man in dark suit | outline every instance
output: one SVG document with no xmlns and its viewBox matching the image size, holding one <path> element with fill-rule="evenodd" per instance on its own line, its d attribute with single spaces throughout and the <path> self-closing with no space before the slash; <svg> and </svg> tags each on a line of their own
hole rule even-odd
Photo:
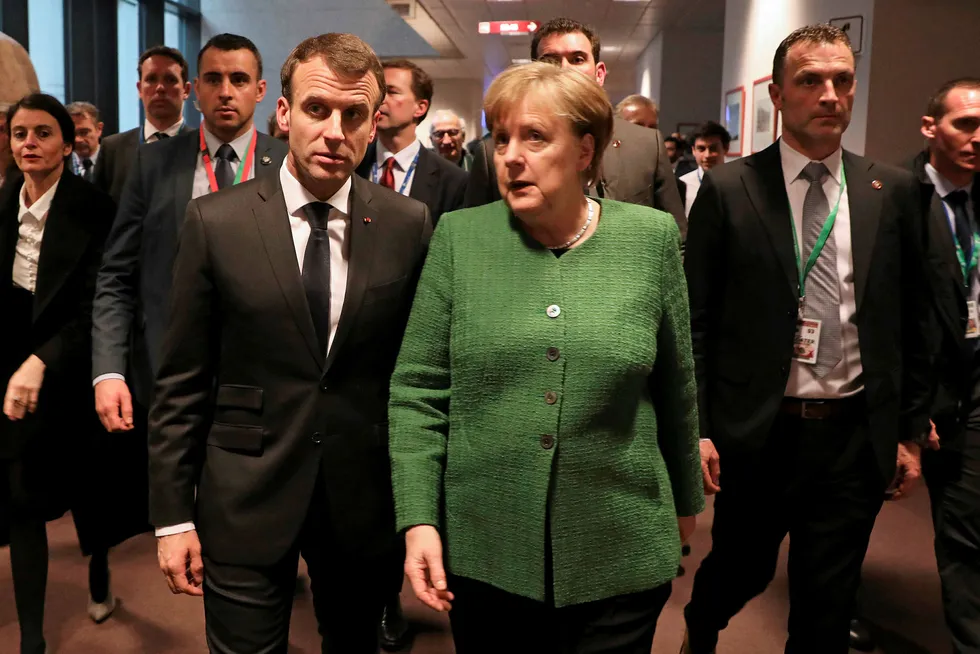
<svg viewBox="0 0 980 654">
<path fill-rule="evenodd" d="M 260 56 L 254 44 L 242 36 L 223 34 L 213 37 L 199 53 L 195 91 L 204 119 L 201 128 L 137 150 L 106 249 L 98 280 L 93 312 L 93 380 L 97 410 L 104 425 L 111 431 L 124 431 L 134 428 L 133 395 L 137 403 L 136 418 L 144 416 L 150 400 L 154 375 L 159 366 L 158 354 L 168 316 L 168 301 L 178 234 L 189 200 L 255 177 L 274 178 L 287 149 L 284 143 L 256 131 L 253 122 L 255 106 L 266 94 Z"/>
<path fill-rule="evenodd" d="M 680 230 L 682 239 L 686 238 L 687 223 L 682 202 L 660 132 L 633 124 L 617 116 L 614 122 L 614 139 L 605 152 L 599 179 L 590 190 L 591 195 L 648 206 L 673 214 Z M 606 63 L 599 61 L 601 46 L 599 36 L 591 27 L 567 18 L 556 18 L 542 26 L 535 32 L 531 47 L 531 58 L 578 70 L 603 84 L 606 76 Z M 500 196 L 492 154 L 492 140 L 488 134 L 475 154 L 465 199 L 465 207 L 478 206 L 499 200 Z"/>
<path fill-rule="evenodd" d="M 929 341 L 936 348 L 935 371 L 938 383 L 930 412 L 935 429 L 923 459 L 924 474 L 930 494 L 936 538 L 935 549 L 942 584 L 945 613 L 955 654 L 980 653 L 980 524 L 980 331 L 977 308 L 980 297 L 980 238 L 977 220 L 980 216 L 980 78 L 962 78 L 943 85 L 930 102 L 921 128 L 929 147 L 916 158 L 912 166 L 922 185 L 924 210 L 928 218 L 930 251 L 929 273 L 934 309 Z"/>
<path fill-rule="evenodd" d="M 356 172 L 360 176 L 422 202 L 428 206 L 435 224 L 443 213 L 462 208 L 467 178 L 464 171 L 423 146 L 416 133 L 416 128 L 427 116 L 433 95 L 433 82 L 425 71 L 409 60 L 400 59 L 382 62 L 388 91 L 380 110 L 381 114 L 377 129 L 378 137 L 369 147 Z"/>
<path fill-rule="evenodd" d="M 919 474 L 919 440 L 928 434 L 929 354 L 924 332 L 928 306 L 922 248 L 926 235 L 919 205 L 919 185 L 909 173 L 862 158 L 840 148 L 854 100 L 854 59 L 846 35 L 835 27 L 820 25 L 798 29 L 781 42 L 774 59 L 770 98 L 783 117 L 782 138 L 767 150 L 707 172 L 692 210 L 685 265 L 689 286 L 706 492 L 717 492 L 711 551 L 697 573 L 685 616 L 689 634 L 683 652 L 697 654 L 713 653 L 720 632 L 749 599 L 762 592 L 773 577 L 782 540 L 789 534 L 790 615 L 787 654 L 847 654 L 850 615 L 870 534 L 889 486 L 896 496 L 906 494 Z"/>
<path fill-rule="evenodd" d="M 189 97 L 191 86 L 188 76 L 188 66 L 183 56 L 178 50 L 165 46 L 155 46 L 142 53 L 138 62 L 138 76 L 137 89 L 144 108 L 145 120 L 142 126 L 107 137 L 103 141 L 93 174 L 93 183 L 110 194 L 118 204 L 121 198 L 127 176 L 132 169 L 137 148 L 143 144 L 153 143 L 195 130 L 184 123 L 182 113 L 184 103 Z"/>
<path fill-rule="evenodd" d="M 352 175 L 374 134 L 384 93 L 384 75 L 374 51 L 352 34 L 329 34 L 305 40 L 288 57 L 282 69 L 283 94 L 278 103 L 278 123 L 289 135 L 289 154 L 276 179 L 260 180 L 189 204 L 175 267 L 171 312 L 150 421 L 151 519 L 158 528 L 172 528 L 158 540 L 159 561 L 173 591 L 204 596 L 208 644 L 215 653 L 286 652 L 298 555 L 307 561 L 324 652 L 373 654 L 378 648 L 378 626 L 392 561 L 403 556 L 395 530 L 387 441 L 388 387 L 432 229 L 427 206 Z"/>
</svg>

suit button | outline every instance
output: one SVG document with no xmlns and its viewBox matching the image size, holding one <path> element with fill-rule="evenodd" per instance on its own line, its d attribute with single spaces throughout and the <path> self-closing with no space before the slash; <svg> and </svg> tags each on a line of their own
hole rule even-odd
<svg viewBox="0 0 980 654">
<path fill-rule="evenodd" d="M 319 432 L 315 432 L 312 436 L 311 438 L 312 442 L 316 445 L 320 445 L 322 442 L 322 437 L 320 433 Z"/>
<path fill-rule="evenodd" d="M 323 392 L 327 392 L 328 390 L 328 386 L 326 382 L 322 382 L 324 383 L 321 383 L 320 390 Z"/>
<path fill-rule="evenodd" d="M 554 436 L 550 435 L 542 435 L 540 441 L 541 447 L 546 450 L 551 450 L 554 446 Z"/>
<path fill-rule="evenodd" d="M 554 347 L 547 348 L 547 353 L 546 355 L 549 361 L 555 361 L 559 359 L 560 355 L 559 349 Z"/>
<path fill-rule="evenodd" d="M 545 400 L 547 404 L 552 405 L 556 403 L 558 398 L 557 394 L 553 391 L 549 391 L 545 393 Z"/>
</svg>

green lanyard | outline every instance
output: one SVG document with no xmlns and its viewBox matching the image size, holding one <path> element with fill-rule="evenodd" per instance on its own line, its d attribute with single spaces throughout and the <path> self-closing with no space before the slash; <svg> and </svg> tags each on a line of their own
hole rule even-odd
<svg viewBox="0 0 980 654">
<path fill-rule="evenodd" d="M 963 251 L 955 232 L 955 218 L 950 213 L 944 202 L 943 205 L 947 214 L 954 223 L 951 224 L 956 255 L 961 269 L 966 287 L 969 289 L 971 285 L 970 275 L 980 262 L 980 236 L 975 232 L 973 233 L 971 259 L 967 262 Z"/>
<path fill-rule="evenodd" d="M 841 199 L 846 186 L 846 178 L 843 165 L 841 163 L 841 181 L 839 194 L 836 204 L 824 222 L 823 227 L 804 267 L 801 264 L 800 246 L 796 235 L 795 224 L 792 214 L 792 207 L 790 206 L 791 231 L 793 235 L 794 250 L 799 278 L 799 315 L 802 319 L 805 307 L 805 281 L 810 271 L 818 259 L 833 229 L 839 210 Z"/>
</svg>

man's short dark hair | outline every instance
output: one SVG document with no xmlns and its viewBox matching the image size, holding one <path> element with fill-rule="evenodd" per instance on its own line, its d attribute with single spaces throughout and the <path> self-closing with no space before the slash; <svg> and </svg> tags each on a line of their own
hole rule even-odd
<svg viewBox="0 0 980 654">
<path fill-rule="evenodd" d="M 679 150 L 682 146 L 682 141 L 676 137 L 671 135 L 664 138 L 663 140 L 665 144 L 669 142 L 673 143 Z"/>
<path fill-rule="evenodd" d="M 426 100 L 430 107 L 434 91 L 434 86 L 433 81 L 427 72 L 413 62 L 407 59 L 383 60 L 382 65 L 384 69 L 398 69 L 407 70 L 411 72 L 412 79 L 411 88 L 413 95 L 419 100 Z M 428 113 L 428 107 L 425 114 L 415 120 L 415 124 L 420 124 L 426 117 Z"/>
<path fill-rule="evenodd" d="M 965 88 L 980 91 L 980 78 L 972 77 L 962 77 L 947 82 L 940 87 L 930 99 L 927 107 L 926 114 L 938 121 L 947 113 L 946 100 L 949 93 L 958 88 Z"/>
<path fill-rule="evenodd" d="M 168 58 L 179 65 L 181 70 L 181 84 L 187 83 L 189 74 L 187 61 L 179 50 L 166 46 L 161 45 L 149 48 L 141 54 L 138 63 L 137 71 L 140 80 L 142 80 L 142 66 L 147 59 L 154 56 L 160 56 Z"/>
<path fill-rule="evenodd" d="M 536 30 L 533 37 L 531 47 L 531 60 L 539 60 L 538 48 L 541 41 L 548 36 L 581 33 L 591 42 L 594 64 L 600 61 L 601 42 L 596 30 L 590 26 L 569 18 L 560 17 L 551 20 Z"/>
<path fill-rule="evenodd" d="M 803 27 L 794 31 L 783 40 L 776 49 L 773 61 L 772 79 L 775 84 L 782 85 L 786 58 L 789 50 L 798 43 L 824 44 L 843 43 L 850 47 L 850 40 L 846 33 L 837 27 L 827 24 L 816 24 Z"/>
<path fill-rule="evenodd" d="M 243 36 L 227 33 L 223 33 L 213 37 L 203 46 L 198 55 L 197 62 L 198 71 L 200 71 L 202 58 L 206 51 L 213 48 L 221 51 L 228 52 L 244 49 L 250 51 L 256 59 L 258 68 L 258 79 L 262 79 L 263 75 L 263 64 L 261 55 L 256 45 L 249 39 Z"/>
<path fill-rule="evenodd" d="M 8 109 L 6 115 L 7 121 L 6 130 L 9 137 L 13 118 L 22 109 L 43 111 L 54 117 L 62 132 L 63 143 L 73 147 L 75 138 L 75 126 L 70 114 L 63 104 L 57 99 L 50 95 L 41 93 L 32 93 L 22 98 Z"/>
<path fill-rule="evenodd" d="M 731 136 L 727 129 L 720 124 L 714 121 L 707 121 L 700 126 L 691 137 L 692 144 L 698 139 L 707 140 L 713 138 L 719 138 L 726 152 L 727 152 L 731 141 Z"/>
<path fill-rule="evenodd" d="M 292 102 L 292 76 L 297 66 L 310 60 L 315 57 L 321 58 L 333 72 L 342 77 L 359 78 L 370 73 L 375 79 L 380 92 L 372 111 L 376 112 L 384 100 L 387 92 L 382 66 L 375 53 L 368 44 L 355 35 L 347 33 L 328 33 L 305 39 L 294 48 L 282 66 L 280 76 L 282 95 L 287 101 Z"/>
</svg>

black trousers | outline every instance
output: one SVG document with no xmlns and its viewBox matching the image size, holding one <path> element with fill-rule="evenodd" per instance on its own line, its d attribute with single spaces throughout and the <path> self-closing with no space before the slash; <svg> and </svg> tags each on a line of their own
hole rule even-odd
<svg viewBox="0 0 980 654">
<path fill-rule="evenodd" d="M 392 557 L 403 556 L 403 549 L 384 556 L 367 558 L 342 550 L 331 524 L 322 484 L 318 482 L 302 531 L 296 544 L 282 560 L 271 566 L 245 566 L 222 563 L 205 556 L 204 602 L 207 640 L 211 652 L 215 654 L 283 654 L 287 652 L 290 617 L 295 592 L 298 557 L 302 555 L 307 564 L 314 607 L 321 637 L 323 654 L 376 654 L 379 648 L 378 629 L 387 588 L 391 585 Z"/>
<path fill-rule="evenodd" d="M 945 617 L 952 638 L 954 654 L 980 654 L 980 432 L 972 429 L 966 432 L 962 448 L 945 446 L 938 451 L 928 451 L 923 454 L 924 474 L 930 495 L 935 531 L 935 550 L 941 580 Z"/>
<path fill-rule="evenodd" d="M 556 608 L 548 604 L 508 593 L 490 585 L 468 578 L 450 575 L 449 587 L 456 597 L 449 615 L 457 654 L 495 654 L 499 652 L 533 652 L 547 654 L 650 654 L 657 620 L 670 595 L 671 587 L 669 583 L 647 591 L 578 605 Z"/>
<path fill-rule="evenodd" d="M 719 633 L 748 601 L 765 590 L 775 574 L 780 545 L 788 533 L 790 537 L 789 563 L 790 609 L 786 654 L 848 654 L 850 613 L 859 584 L 861 568 L 875 520 L 883 502 L 885 485 L 876 463 L 868 435 L 867 419 L 809 420 L 781 415 L 775 422 L 763 451 L 751 456 L 722 456 L 720 490 L 715 501 L 711 550 L 695 576 L 691 601 L 684 610 L 693 654 L 706 654 L 715 648 Z"/>
</svg>

